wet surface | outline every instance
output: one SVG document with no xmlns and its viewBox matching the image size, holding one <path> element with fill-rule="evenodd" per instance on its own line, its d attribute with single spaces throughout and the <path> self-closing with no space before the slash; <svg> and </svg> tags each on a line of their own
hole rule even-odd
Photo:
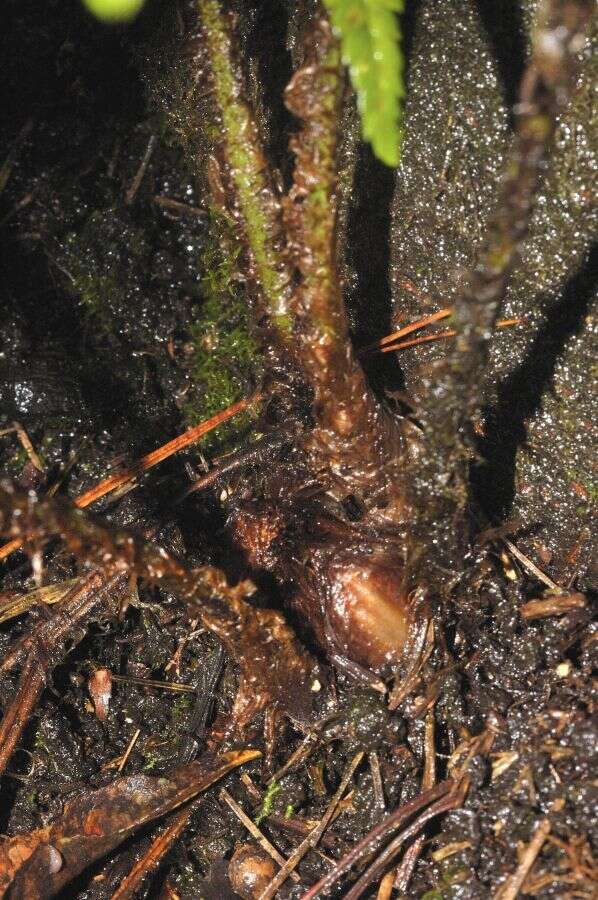
<svg viewBox="0 0 598 900">
<path fill-rule="evenodd" d="M 11 0 L 1 45 L 10 89 L 0 129 L 0 164 L 14 151 L 9 181 L 0 195 L 2 304 L 0 311 L 0 431 L 16 419 L 25 427 L 46 468 L 41 485 L 60 483 L 59 494 L 71 498 L 117 468 L 178 433 L 194 420 L 254 388 L 254 366 L 240 311 L 245 297 L 208 237 L 202 190 L 191 172 L 194 156 L 167 114 L 181 97 L 180 73 L 167 71 L 177 26 L 155 2 L 132 30 L 101 31 L 71 2 L 40 4 Z M 595 732 L 590 715 L 597 699 L 590 679 L 596 646 L 587 605 L 562 616 L 524 620 L 519 608 L 546 589 L 495 540 L 474 549 L 440 602 L 432 604 L 436 643 L 411 694 L 392 712 L 381 696 L 324 665 L 308 687 L 319 739 L 312 753 L 267 789 L 267 779 L 305 739 L 307 713 L 279 722 L 272 762 L 247 765 L 254 793 L 233 774 L 222 783 L 287 857 L 325 809 L 355 751 L 368 754 L 354 778 L 352 800 L 324 836 L 322 851 L 337 859 L 387 812 L 419 794 L 424 769 L 426 708 L 433 708 L 439 780 L 456 748 L 488 730 L 492 737 L 490 752 L 472 752 L 471 787 L 464 806 L 431 825 L 407 896 L 437 900 L 486 898 L 518 865 L 518 849 L 547 815 L 553 828 L 534 872 L 539 900 L 590 895 L 583 873 L 594 828 Z M 593 156 L 588 63 L 572 108 L 565 113 L 520 265 L 512 278 L 504 315 L 525 317 L 523 324 L 496 335 L 487 376 L 487 414 L 474 478 L 485 525 L 511 522 L 507 536 L 558 584 L 585 591 L 591 586 L 594 433 L 592 416 L 595 258 L 591 256 Z M 509 2 L 499 17 L 495 4 L 436 0 L 408 8 L 409 80 L 404 155 L 396 181 L 359 150 L 345 256 L 351 323 L 359 345 L 452 301 L 461 271 L 476 259 L 511 137 L 509 112 L 524 59 L 529 11 Z M 41 827 L 61 816 L 67 799 L 111 784 L 129 747 L 123 774 L 163 775 L 175 765 L 193 714 L 196 685 L 218 642 L 188 611 L 178 591 L 141 580 L 121 616 L 94 620 L 54 671 L 2 784 L 1 832 L 11 835 Z M 155 530 L 164 546 L 191 566 L 221 564 L 233 580 L 248 575 L 225 530 L 228 484 L 174 508 L 172 502 L 204 466 L 195 449 L 152 472 L 135 492 L 97 507 L 114 525 Z M 227 873 L 230 858 L 250 836 L 212 788 L 160 871 L 181 897 L 235 897 Z M 238 738 L 227 733 L 239 683 L 239 666 L 230 654 L 218 683 L 208 742 L 267 748 L 260 717 Z M 143 836 L 109 853 L 61 895 L 108 899 L 143 849 Z M 371 365 L 377 391 L 412 390 L 444 344 L 438 341 Z M 29 488 L 34 477 L 26 452 L 13 432 L 0 436 L 0 470 Z M 251 53 L 272 52 L 293 12 L 280 3 L 262 40 L 247 28 Z M 106 719 L 97 717 L 87 683 L 98 668 L 114 675 Z M 327 871 L 327 862 L 311 853 L 299 867 L 303 887 L 287 882 L 279 896 L 297 897 Z M 4 564 L 2 591 L 30 590 L 35 584 L 23 555 Z M 48 613 L 39 608 L 0 626 L 0 653 Z M 45 583 L 71 578 L 81 566 L 65 549 L 48 554 Z M 207 387 L 206 363 L 215 345 L 234 356 L 231 377 Z M 281 589 L 263 572 L 251 602 L 260 610 L 285 607 Z M 203 448 L 210 458 L 239 445 L 247 438 L 247 423 Z M 276 92 L 290 61 L 281 47 L 263 103 Z M 231 482 L 247 500 L 260 499 L 260 473 Z M 158 136 L 134 198 L 126 201 L 153 134 Z M 3 709 L 14 693 L 12 677 L 0 682 Z M 291 171 L 277 134 L 271 133 L 272 150 Z M 34 123 L 16 150 L 10 149 L 30 115 Z M 277 100 L 274 122 L 287 129 L 288 117 Z M 391 299 L 384 281 L 387 255 L 391 256 Z M 185 128 L 198 125 L 183 109 Z M 186 207 L 155 203 L 156 196 Z M 264 11 L 250 14 L 253 29 Z"/>
</svg>

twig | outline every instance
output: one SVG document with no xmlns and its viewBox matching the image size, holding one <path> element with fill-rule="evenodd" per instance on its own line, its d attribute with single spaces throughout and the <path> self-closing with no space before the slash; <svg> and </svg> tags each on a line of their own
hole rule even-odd
<svg viewBox="0 0 598 900">
<path fill-rule="evenodd" d="M 314 848 L 328 825 L 355 771 L 363 759 L 364 751 L 359 751 L 352 759 L 344 773 L 339 786 L 319 823 L 301 843 L 289 858 L 283 867 L 260 896 L 258 900 L 269 900 L 275 895 L 279 888 L 308 851 Z"/>
<path fill-rule="evenodd" d="M 130 755 L 141 733 L 141 729 L 137 728 L 132 737 L 117 768 L 117 772 L 120 774 L 123 770 Z"/>
<path fill-rule="evenodd" d="M 380 339 L 374 341 L 361 349 L 360 354 L 365 354 L 373 350 L 377 350 L 419 329 L 442 319 L 449 317 L 452 313 L 452 308 L 443 308 L 427 316 L 421 318 Z"/>
<path fill-rule="evenodd" d="M 222 673 L 224 662 L 224 651 L 220 642 L 216 649 L 210 653 L 200 673 L 196 688 L 196 698 L 193 710 L 184 731 L 184 735 L 179 749 L 177 763 L 181 764 L 191 762 L 204 740 L 208 722 L 212 713 L 217 685 Z"/>
<path fill-rule="evenodd" d="M 458 786 L 456 790 L 449 793 L 424 810 L 412 825 L 401 831 L 344 896 L 344 900 L 358 900 L 371 883 L 376 881 L 392 861 L 404 844 L 421 831 L 424 825 L 431 819 L 461 805 L 466 787 L 466 780 L 462 785 Z"/>
<path fill-rule="evenodd" d="M 298 817 L 290 817 L 275 815 L 271 813 L 266 816 L 269 826 L 295 835 L 298 834 L 304 836 L 310 832 L 315 823 Z M 246 772 L 242 772 L 240 776 L 240 780 L 246 788 L 247 792 L 254 802 L 263 803 L 263 794 L 258 789 L 250 777 Z M 330 832 L 323 834 L 320 840 L 320 844 L 325 847 L 338 850 L 339 846 L 344 843 L 341 838 Z M 319 854 L 324 858 L 324 854 Z"/>
<path fill-rule="evenodd" d="M 73 578 L 51 585 L 47 585 L 24 594 L 11 595 L 5 600 L 0 600 L 0 624 L 24 613 L 31 607 L 39 603 L 50 605 L 60 602 L 79 579 Z"/>
<path fill-rule="evenodd" d="M 504 543 L 515 558 L 531 573 L 547 586 L 553 590 L 561 591 L 563 589 L 558 585 L 517 548 L 515 544 L 508 539 L 503 538 Z"/>
<path fill-rule="evenodd" d="M 110 900 L 130 900 L 134 897 L 144 881 L 158 866 L 185 828 L 193 812 L 197 809 L 200 801 L 195 800 L 189 803 L 173 815 L 169 823 L 151 842 L 148 848 L 130 870 L 117 889 L 111 896 Z"/>
<path fill-rule="evenodd" d="M 203 219 L 207 218 L 207 210 L 167 197 L 158 195 L 153 198 L 154 203 L 166 211 L 177 213 Z"/>
<path fill-rule="evenodd" d="M 582 609 L 586 607 L 586 598 L 584 594 L 580 593 L 571 593 L 573 594 L 531 600 L 522 605 L 519 610 L 523 619 L 530 620 L 562 615 L 574 609 Z"/>
<path fill-rule="evenodd" d="M 7 763 L 15 748 L 17 743 L 42 692 L 45 682 L 43 670 L 40 662 L 30 657 L 25 665 L 21 673 L 16 692 L 14 697 L 0 724 L 0 774 L 4 772 Z"/>
<path fill-rule="evenodd" d="M 195 687 L 191 685 L 173 682 L 162 681 L 154 679 L 147 679 L 130 676 L 123 676 L 112 674 L 111 677 L 113 682 L 137 685 L 143 687 L 160 689 L 175 692 L 195 693 Z"/>
<path fill-rule="evenodd" d="M 31 462 L 40 473 L 45 471 L 42 461 L 35 450 L 27 432 L 21 423 L 14 421 L 13 424 L 14 429 L 23 448 L 27 454 Z"/>
<path fill-rule="evenodd" d="M 66 651 L 57 652 L 57 648 L 67 635 L 73 633 L 73 626 L 85 620 L 95 608 L 105 603 L 107 593 L 116 603 L 127 587 L 127 579 L 121 575 L 115 575 L 107 580 L 97 572 L 93 572 L 69 591 L 63 608 L 47 622 L 41 624 L 33 635 L 26 635 L 5 657 L 0 667 L 0 673 L 7 673 L 26 656 L 26 660 L 19 681 L 16 693 L 0 724 L 0 773 L 3 771 L 41 694 L 47 674 L 44 670 L 44 661 L 51 649 L 52 664 L 56 666 Z"/>
<path fill-rule="evenodd" d="M 134 201 L 146 171 L 158 140 L 157 135 L 151 134 L 148 140 L 147 146 L 137 171 L 125 195 L 125 205 L 131 205 Z"/>
<path fill-rule="evenodd" d="M 0 168 L 0 195 L 3 192 L 10 178 L 13 167 L 20 149 L 25 140 L 32 131 L 34 126 L 34 119 L 29 117 L 21 128 L 18 134 L 12 143 L 7 156 L 4 162 Z"/>
<path fill-rule="evenodd" d="M 275 781 L 279 781 L 288 771 L 306 759 L 312 752 L 318 743 L 318 736 L 314 733 L 310 731 L 303 739 L 299 745 L 292 753 L 279 769 L 269 778 L 267 783 L 269 784 Z"/>
<path fill-rule="evenodd" d="M 91 489 L 78 496 L 74 501 L 74 505 L 81 510 L 110 493 L 177 452 L 187 447 L 228 420 L 256 404 L 262 399 L 262 395 L 256 394 L 250 398 L 241 400 L 203 422 L 195 426 L 153 451 L 140 458 L 137 462 L 120 473 L 106 479 Z M 0 547 L 0 561 L 22 546 L 22 541 L 17 538 Z"/>
<path fill-rule="evenodd" d="M 522 854 L 518 867 L 505 883 L 499 887 L 493 896 L 493 900 L 515 900 L 526 877 L 533 865 L 551 829 L 551 825 L 549 819 L 543 819 L 538 824 L 530 841 Z"/>
<path fill-rule="evenodd" d="M 429 790 L 425 791 L 392 812 L 354 845 L 349 852 L 336 863 L 335 867 L 315 884 L 302 896 L 300 900 L 313 900 L 320 895 L 324 896 L 352 867 L 377 850 L 393 831 L 397 829 L 417 812 L 444 797 L 455 789 L 456 782 L 450 779 Z"/>
<path fill-rule="evenodd" d="M 380 352 L 383 353 L 393 352 L 402 350 L 425 343 L 457 336 L 458 332 L 453 329 L 445 330 L 445 331 L 423 336 L 417 338 L 386 346 L 387 345 L 380 346 Z M 496 328 L 502 328 L 511 327 L 521 323 L 522 319 L 518 317 L 500 320 L 496 324 Z M 419 327 L 421 323 L 413 323 Z"/>
<path fill-rule="evenodd" d="M 384 813 L 386 808 L 382 778 L 378 754 L 375 750 L 369 753 L 368 759 L 374 792 L 376 806 Z"/>
<path fill-rule="evenodd" d="M 396 680 L 390 695 L 388 706 L 390 710 L 395 710 L 411 692 L 418 681 L 421 670 L 432 653 L 434 646 L 434 625 L 432 621 L 424 619 L 416 632 L 410 635 L 404 654 L 405 658 L 412 661 L 409 670 L 404 678 Z"/>
<path fill-rule="evenodd" d="M 260 845 L 277 863 L 280 867 L 284 867 L 288 861 L 285 859 L 264 835 L 252 819 L 247 816 L 243 810 L 226 789 L 222 788 L 219 795 L 221 800 L 226 803 Z M 289 873 L 295 883 L 299 883 L 302 881 L 294 870 Z"/>
<path fill-rule="evenodd" d="M 109 589 L 117 583 L 115 579 L 108 581 L 99 571 L 94 570 L 81 579 L 77 580 L 64 597 L 62 608 L 47 621 L 40 624 L 33 633 L 28 633 L 11 647 L 0 664 L 0 675 L 10 671 L 32 652 L 42 654 L 65 638 L 72 629 L 74 624 L 78 623 L 100 603 L 105 599 L 101 588 Z"/>
<path fill-rule="evenodd" d="M 425 790 L 434 786 L 436 779 L 436 763 L 434 707 L 427 711 L 425 723 L 425 735 L 424 739 L 425 753 L 424 773 L 422 779 L 422 786 Z M 406 851 L 402 861 L 395 873 L 394 885 L 396 889 L 404 893 L 406 892 L 426 837 L 422 833 Z"/>
<path fill-rule="evenodd" d="M 191 494 L 203 490 L 212 485 L 221 478 L 239 469 L 260 464 L 270 454 L 282 449 L 286 445 L 291 443 L 289 433 L 283 432 L 268 435 L 256 441 L 249 448 L 232 454 L 189 486 L 176 502 L 179 502 Z"/>
<path fill-rule="evenodd" d="M 376 896 L 376 900 L 391 900 L 392 892 L 394 888 L 394 879 L 395 875 L 394 871 L 389 871 L 383 877 L 380 882 L 379 888 Z"/>
</svg>

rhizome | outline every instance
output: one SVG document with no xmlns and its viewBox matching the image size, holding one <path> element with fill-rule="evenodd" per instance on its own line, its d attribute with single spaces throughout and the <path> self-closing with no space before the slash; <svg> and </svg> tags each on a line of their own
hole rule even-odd
<svg viewBox="0 0 598 900">
<path fill-rule="evenodd" d="M 52 197 L 52 178 L 40 171 L 15 173 L 13 219 L 26 215 L 57 287 L 47 315 L 49 330 L 61 303 L 72 306 L 59 340 L 81 405 L 92 396 L 96 421 L 123 421 L 147 443 L 147 427 L 166 406 L 159 437 L 172 437 L 179 412 L 195 418 L 194 395 L 206 418 L 235 400 L 248 437 L 217 463 L 202 476 L 192 455 L 187 470 L 109 504 L 104 519 L 81 511 L 113 445 L 105 434 L 87 467 L 60 458 L 65 444 L 47 451 L 63 468 L 53 483 L 28 436 L 34 417 L 30 395 L 47 401 L 61 425 L 70 418 L 67 377 L 52 394 L 57 359 L 32 356 L 47 325 L 28 322 L 29 299 L 5 322 L 15 435 L 29 457 L 16 482 L 2 483 L 2 535 L 26 552 L 40 593 L 17 591 L 29 573 L 22 556 L 7 564 L 6 603 L 32 610 L 22 633 L 6 631 L 0 759 L 6 772 L 9 838 L 0 845 L 0 887 L 15 896 L 52 896 L 74 881 L 76 896 L 131 896 L 159 885 L 165 896 L 303 896 L 420 895 L 427 886 L 442 896 L 487 896 L 490 887 L 512 897 L 526 877 L 514 854 L 518 838 L 546 856 L 554 876 L 541 884 L 548 897 L 571 871 L 584 888 L 586 759 L 554 776 L 548 770 L 584 746 L 589 649 L 587 602 L 572 580 L 546 576 L 510 539 L 516 528 L 484 508 L 478 469 L 492 419 L 491 353 L 507 292 L 535 211 L 560 116 L 568 113 L 584 51 L 590 4 L 548 2 L 538 13 L 514 108 L 512 137 L 503 133 L 503 176 L 475 247 L 474 264 L 450 283 L 452 343 L 434 358 L 425 357 L 407 392 L 392 366 L 375 365 L 365 339 L 383 333 L 377 317 L 387 240 L 360 178 L 370 175 L 374 196 L 393 185 L 360 144 L 358 117 L 336 38 L 323 8 L 309 4 L 263 10 L 195 0 L 167 12 L 148 9 L 135 59 L 152 91 L 156 127 L 140 127 L 135 167 L 119 134 L 94 158 L 88 143 L 79 158 L 78 195 Z M 172 364 L 187 357 L 184 389 L 159 353 L 130 377 L 146 400 L 121 399 L 132 419 L 111 408 L 120 381 L 105 354 L 124 366 L 137 329 L 160 333 Z M 111 196 L 119 167 L 132 260 L 150 268 L 141 322 L 132 323 L 140 290 L 119 243 L 120 213 L 90 210 L 89 175 L 96 198 Z M 407 28 L 434 31 L 443 14 L 480 37 L 474 8 L 408 9 Z M 528 720 L 509 719 L 517 701 L 536 709 L 539 695 L 549 702 L 557 662 L 570 679 L 558 703 Z M 186 261 L 169 254 L 160 219 L 149 234 L 134 208 L 146 204 L 167 217 L 166 232 L 188 248 Z M 79 82 L 66 40 L 60 50 L 62 84 L 84 108 L 89 84 Z M 101 330 L 104 358 L 96 361 L 109 389 L 105 398 L 77 342 L 99 349 L 88 328 Z M 7 166 L 35 142 L 34 113 L 14 139 Z M 129 489 L 144 468 L 131 454 L 111 487 Z M 392 276 L 428 309 L 424 288 L 402 275 L 395 257 Z M 448 151 L 434 190 L 451 194 Z M 155 831 L 120 849 L 125 838 L 166 815 Z M 523 630 L 537 620 L 553 622 L 532 642 Z M 408 242 L 396 217 L 389 252 Z M 82 324 L 63 282 L 92 317 Z M 581 539 L 573 566 L 578 579 L 587 545 Z M 495 841 L 486 861 L 479 855 L 483 833 Z M 524 700 L 521 684 L 533 672 L 536 686 Z M 168 148 L 161 164 L 151 162 L 161 140 Z M 430 821 L 437 830 L 433 854 L 426 843 Z M 165 401 L 169 379 L 178 392 L 174 406 Z M 360 248 L 359 214 L 371 233 Z M 188 697 L 193 703 L 171 705 L 164 696 Z M 573 712 L 562 710 L 567 691 L 575 697 Z M 531 581 L 514 570 L 509 548 Z M 477 48 L 481 69 L 492 55 Z M 128 77 L 122 54 L 117 79 Z M 193 329 L 183 319 L 199 309 Z M 492 645 L 492 626 L 504 640 Z"/>
</svg>

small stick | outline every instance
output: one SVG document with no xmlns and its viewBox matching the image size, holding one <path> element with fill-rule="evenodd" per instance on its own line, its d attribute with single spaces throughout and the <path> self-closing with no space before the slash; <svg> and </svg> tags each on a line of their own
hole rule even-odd
<svg viewBox="0 0 598 900">
<path fill-rule="evenodd" d="M 4 163 L 0 168 L 0 195 L 3 192 L 10 178 L 13 167 L 20 149 L 25 140 L 32 131 L 34 126 L 34 118 L 28 118 L 13 141 Z"/>
<path fill-rule="evenodd" d="M 24 594 L 9 595 L 6 599 L 0 598 L 0 624 L 24 613 L 32 606 L 39 603 L 50 605 L 60 602 L 79 579 L 74 578 L 52 585 L 47 585 Z"/>
<path fill-rule="evenodd" d="M 256 441 L 248 448 L 232 454 L 189 486 L 177 501 L 178 503 L 191 494 L 203 490 L 212 485 L 222 477 L 239 469 L 260 463 L 267 455 L 283 448 L 286 444 L 290 444 L 289 434 L 284 432 L 266 436 Z"/>
<path fill-rule="evenodd" d="M 78 496 L 74 501 L 74 505 L 80 509 L 85 508 L 167 458 L 190 445 L 226 421 L 257 403 L 262 399 L 262 394 L 257 394 L 250 398 L 241 400 L 203 422 L 193 427 L 162 446 L 140 458 L 137 462 L 122 472 L 106 479 L 88 491 Z M 0 547 L 0 561 L 22 546 L 22 541 L 17 538 Z"/>
<path fill-rule="evenodd" d="M 553 590 L 562 591 L 562 589 L 540 569 L 509 540 L 503 537 L 504 543 L 515 558 L 530 572 L 537 577 L 540 581 Z"/>
<path fill-rule="evenodd" d="M 16 692 L 14 697 L 0 724 L 0 774 L 4 772 L 7 763 L 14 750 L 24 728 L 41 694 L 45 684 L 44 674 L 41 664 L 31 657 L 27 661 L 21 673 Z"/>
<path fill-rule="evenodd" d="M 533 865 L 551 829 L 551 825 L 549 819 L 544 819 L 539 822 L 529 843 L 525 849 L 517 868 L 504 884 L 500 886 L 493 896 L 493 900 L 515 900 L 526 877 Z"/>
<path fill-rule="evenodd" d="M 153 198 L 154 203 L 168 212 L 183 214 L 203 219 L 207 218 L 207 213 L 205 209 L 199 208 L 168 197 L 158 195 Z"/>
<path fill-rule="evenodd" d="M 131 739 L 123 756 L 117 768 L 118 773 L 122 772 L 131 753 L 141 733 L 141 729 L 137 728 Z"/>
<path fill-rule="evenodd" d="M 138 169 L 132 181 L 130 186 L 125 195 L 125 205 L 131 205 L 136 196 L 154 151 L 157 141 L 157 136 L 153 134 L 149 138 L 145 151 Z"/>
<path fill-rule="evenodd" d="M 386 812 L 386 806 L 382 779 L 379 758 L 376 751 L 372 751 L 369 755 L 368 759 L 372 780 L 376 805 L 382 812 Z"/>
<path fill-rule="evenodd" d="M 35 450 L 27 432 L 21 423 L 14 421 L 13 424 L 14 429 L 21 444 L 28 456 L 31 462 L 38 471 L 44 472 L 44 466 L 39 456 Z"/>
<path fill-rule="evenodd" d="M 412 824 L 397 835 L 348 892 L 344 896 L 344 900 L 358 900 L 371 883 L 377 879 L 407 841 L 419 833 L 425 824 L 434 817 L 455 808 L 463 802 L 463 792 L 464 788 L 460 786 L 443 797 L 424 810 Z"/>
<path fill-rule="evenodd" d="M 574 609 L 581 609 L 586 607 L 586 599 L 584 594 L 580 593 L 572 593 L 572 594 L 541 599 L 534 599 L 527 602 L 521 606 L 519 610 L 523 619 L 530 620 L 562 615 Z"/>
<path fill-rule="evenodd" d="M 421 786 L 425 789 L 432 788 L 436 780 L 436 763 L 434 707 L 427 711 L 425 723 L 425 735 L 424 739 L 425 755 L 424 769 Z M 406 851 L 402 861 L 396 870 L 394 880 L 394 887 L 402 893 L 406 892 L 425 840 L 425 835 L 421 834 Z"/>
<path fill-rule="evenodd" d="M 76 623 L 82 621 L 94 608 L 105 602 L 107 594 L 116 593 L 123 588 L 123 575 L 114 575 L 107 580 L 96 572 L 92 572 L 69 591 L 64 606 L 64 610 L 40 626 L 34 636 L 27 635 L 19 641 L 14 649 L 6 655 L 0 666 L 0 672 L 8 672 L 25 658 L 16 693 L 0 724 L 0 775 L 3 771 L 42 692 L 46 677 L 45 666 L 37 659 L 40 652 L 55 650 L 56 645 L 68 635 Z M 59 663 L 54 651 L 53 666 Z"/>
<path fill-rule="evenodd" d="M 224 650 L 220 643 L 217 648 L 208 657 L 198 680 L 196 688 L 196 702 L 185 732 L 178 754 L 178 764 L 190 763 L 197 753 L 200 745 L 204 740 L 207 725 L 213 710 L 216 688 L 222 672 L 224 663 Z"/>
<path fill-rule="evenodd" d="M 384 875 L 380 882 L 376 898 L 376 900 L 391 900 L 392 893 L 394 885 L 394 871 L 391 870 Z"/>
<path fill-rule="evenodd" d="M 339 786 L 319 823 L 301 843 L 296 849 L 281 869 L 260 896 L 258 900 L 269 900 L 275 895 L 279 888 L 308 851 L 314 848 L 328 825 L 355 771 L 363 759 L 364 751 L 359 751 L 353 758 L 347 767 Z"/>
<path fill-rule="evenodd" d="M 128 683 L 150 688 L 154 688 L 177 692 L 195 693 L 196 690 L 194 686 L 180 683 L 163 681 L 152 679 L 147 679 L 131 676 L 124 676 L 112 674 L 111 677 L 113 682 L 126 684 Z"/>
<path fill-rule="evenodd" d="M 304 738 L 298 747 L 294 750 L 290 756 L 276 772 L 268 779 L 267 784 L 270 784 L 275 781 L 279 781 L 289 770 L 309 756 L 318 742 L 318 736 L 310 731 Z"/>
<path fill-rule="evenodd" d="M 398 828 L 415 813 L 455 790 L 455 781 L 448 779 L 435 787 L 422 793 L 393 811 L 352 847 L 350 851 L 337 862 L 333 870 L 324 876 L 303 895 L 301 900 L 313 900 L 320 895 L 324 895 L 339 881 L 341 877 L 366 856 L 376 851 L 394 830 Z"/>
<path fill-rule="evenodd" d="M 247 815 L 226 789 L 222 788 L 220 792 L 219 796 L 222 801 L 226 803 L 260 845 L 275 861 L 280 867 L 284 867 L 287 861 L 270 842 L 251 819 Z M 301 880 L 296 872 L 292 871 L 289 876 L 298 884 Z"/>
<path fill-rule="evenodd" d="M 200 804 L 201 799 L 190 803 L 177 812 L 166 827 L 155 837 L 146 851 L 130 870 L 118 888 L 111 896 L 110 900 L 132 900 L 145 878 L 155 869 L 185 828 L 191 815 Z"/>
<path fill-rule="evenodd" d="M 380 352 L 384 353 L 397 351 L 421 344 L 456 336 L 458 332 L 452 329 L 430 335 L 428 335 L 402 342 L 398 344 L 390 346 L 380 346 Z M 500 328 L 511 327 L 521 323 L 522 319 L 519 317 L 513 317 L 515 318 L 499 320 L 496 327 Z M 413 323 L 418 325 L 420 327 L 419 323 Z M 389 337 L 397 337 L 395 335 Z"/>
<path fill-rule="evenodd" d="M 384 337 L 369 344 L 360 351 L 361 354 L 380 348 L 427 325 L 450 316 L 452 312 L 452 308 L 445 308 L 417 320 Z"/>
</svg>

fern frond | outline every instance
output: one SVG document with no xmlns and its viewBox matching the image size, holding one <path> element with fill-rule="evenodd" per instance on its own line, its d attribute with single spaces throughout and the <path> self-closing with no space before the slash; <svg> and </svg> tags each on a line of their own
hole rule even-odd
<svg viewBox="0 0 598 900">
<path fill-rule="evenodd" d="M 324 0 L 334 28 L 340 38 L 343 61 L 348 67 L 351 81 L 356 92 L 364 139 L 371 143 L 374 154 L 387 165 L 394 167 L 399 163 L 401 136 L 401 101 L 404 95 L 403 62 L 398 14 L 403 10 L 404 0 Z"/>
</svg>

